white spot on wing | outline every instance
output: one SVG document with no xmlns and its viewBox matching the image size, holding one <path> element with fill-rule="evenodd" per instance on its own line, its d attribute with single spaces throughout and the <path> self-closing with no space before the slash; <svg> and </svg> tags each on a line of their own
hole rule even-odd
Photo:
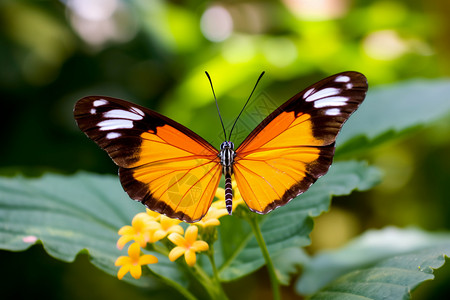
<svg viewBox="0 0 450 300">
<path fill-rule="evenodd" d="M 121 134 L 116 132 L 109 132 L 106 136 L 107 139 L 113 139 L 117 138 L 121 136 Z"/>
<path fill-rule="evenodd" d="M 347 83 L 346 86 L 347 89 L 352 89 L 353 88 L 353 84 L 351 83 Z"/>
<path fill-rule="evenodd" d="M 305 92 L 304 96 L 303 94 L 303 99 L 305 99 L 311 95 L 314 91 L 316 89 L 312 88 Z"/>
<path fill-rule="evenodd" d="M 102 131 L 110 130 L 121 129 L 133 128 L 133 121 L 129 120 L 121 119 L 112 119 L 108 120 L 104 120 L 96 125 L 100 127 L 99 129 Z"/>
<path fill-rule="evenodd" d="M 341 90 L 336 88 L 327 88 L 320 90 L 315 93 L 304 100 L 307 101 L 309 101 L 308 102 L 327 97 L 333 96 L 339 94 Z"/>
<path fill-rule="evenodd" d="M 100 100 L 96 100 L 93 102 L 93 106 L 96 107 L 108 104 L 108 101 L 103 99 L 98 99 Z"/>
<path fill-rule="evenodd" d="M 334 116 L 339 115 L 341 111 L 339 110 L 341 109 L 335 108 L 331 108 L 333 109 L 329 109 L 325 111 L 325 114 L 330 116 Z"/>
<path fill-rule="evenodd" d="M 348 82 L 350 81 L 350 77 L 345 75 L 341 75 L 335 78 L 335 82 Z"/>
<path fill-rule="evenodd" d="M 115 110 L 111 110 L 105 113 L 104 112 L 104 117 L 107 118 L 117 118 L 124 119 L 139 120 L 143 119 L 143 117 L 132 112 L 124 110 L 116 109 Z"/>
<path fill-rule="evenodd" d="M 94 108 L 93 107 L 90 111 L 91 114 L 95 114 L 96 113 L 96 109 Z"/>
<path fill-rule="evenodd" d="M 330 97 L 316 101 L 315 103 L 314 101 L 314 107 L 317 108 L 321 108 L 331 106 L 343 106 L 347 104 L 348 98 L 344 97 L 340 97 L 339 96 L 335 97 Z"/>
<path fill-rule="evenodd" d="M 134 107 L 131 107 L 131 110 L 144 117 L 145 115 L 143 111 L 138 108 Z"/>
</svg>

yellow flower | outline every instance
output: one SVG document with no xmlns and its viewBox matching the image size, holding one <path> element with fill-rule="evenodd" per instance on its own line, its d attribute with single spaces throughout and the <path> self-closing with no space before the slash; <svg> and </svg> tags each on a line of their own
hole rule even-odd
<svg viewBox="0 0 450 300">
<path fill-rule="evenodd" d="M 161 216 L 163 216 L 157 212 L 151 210 L 147 208 L 146 211 L 149 216 L 155 220 L 153 221 L 159 221 Z"/>
<path fill-rule="evenodd" d="M 209 245 L 205 241 L 197 240 L 198 230 L 197 226 L 192 225 L 187 228 L 184 239 L 180 234 L 176 233 L 171 233 L 167 238 L 177 246 L 171 250 L 169 254 L 169 260 L 174 261 L 184 254 L 186 262 L 189 266 L 194 266 L 196 262 L 196 252 L 205 251 L 209 249 Z"/>
<path fill-rule="evenodd" d="M 117 242 L 117 248 L 122 249 L 125 245 L 125 244 L 132 240 L 138 243 L 141 247 L 145 247 L 148 241 L 149 243 L 151 232 L 158 229 L 161 225 L 146 213 L 139 213 L 132 219 L 132 226 L 124 226 L 118 230 L 118 234 L 121 236 Z"/>
<path fill-rule="evenodd" d="M 210 226 L 216 226 L 220 225 L 220 221 L 218 219 L 223 216 L 227 215 L 228 213 L 225 207 L 223 208 L 216 208 L 215 206 L 211 206 L 208 211 L 206 215 L 199 221 L 194 223 L 195 225 L 199 225 L 203 227 L 204 228 Z"/>
<path fill-rule="evenodd" d="M 158 229 L 154 230 L 150 236 L 149 242 L 153 243 L 167 236 L 168 234 L 173 233 L 177 233 L 181 235 L 185 232 L 184 231 L 183 228 L 179 225 L 178 225 L 181 221 L 177 219 L 173 219 L 163 215 L 161 215 L 160 218 L 160 225 L 161 225 Z"/>
<path fill-rule="evenodd" d="M 118 272 L 117 277 L 121 280 L 126 273 L 130 272 L 131 276 L 138 280 L 141 276 L 142 272 L 141 265 L 153 264 L 158 262 L 158 260 L 155 256 L 151 255 L 141 255 L 139 243 L 135 242 L 129 246 L 128 251 L 128 256 L 120 256 L 115 262 L 115 266 L 121 266 Z"/>
</svg>

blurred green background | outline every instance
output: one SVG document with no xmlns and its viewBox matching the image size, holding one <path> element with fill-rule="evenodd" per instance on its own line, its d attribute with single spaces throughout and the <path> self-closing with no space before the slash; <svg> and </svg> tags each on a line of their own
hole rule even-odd
<svg viewBox="0 0 450 300">
<path fill-rule="evenodd" d="M 0 173 L 7 176 L 20 173 L 35 177 L 45 172 L 72 173 L 82 169 L 102 173 L 116 173 L 117 169 L 107 156 L 76 127 L 72 114 L 74 103 L 83 96 L 100 94 L 129 100 L 158 111 L 187 126 L 217 146 L 224 140 L 210 86 L 203 71 L 208 71 L 212 77 L 225 125 L 229 126 L 239 112 L 260 73 L 266 71 L 252 103 L 238 126 L 237 143 L 268 113 L 294 94 L 323 77 L 346 70 L 360 71 L 368 77 L 370 88 L 414 78 L 440 78 L 450 75 L 450 3 L 446 0 L 425 1 L 413 0 L 381 1 L 322 0 L 239 1 L 157 0 L 64 0 L 58 1 L 0 0 L 0 54 L 1 148 Z M 421 129 L 397 142 L 381 146 L 359 156 L 382 168 L 385 174 L 384 182 L 372 191 L 334 199 L 332 211 L 316 219 L 310 252 L 337 247 L 369 228 L 416 225 L 428 230 L 450 230 L 448 184 L 450 177 L 450 122 L 447 118 L 429 127 Z M 167 298 L 167 291 L 148 293 L 120 282 L 89 265 L 86 255 L 80 255 L 75 264 L 65 264 L 48 257 L 40 246 L 23 253 L 0 252 L 2 271 L 0 287 L 8 297 L 20 298 L 41 296 L 51 299 L 78 299 Z M 264 270 L 240 282 L 227 284 L 227 289 L 244 290 L 251 296 L 262 298 L 268 285 Z M 442 275 L 441 279 L 420 288 L 417 295 L 445 295 L 448 276 Z M 287 299 L 297 297 L 288 286 L 282 291 Z"/>
</svg>

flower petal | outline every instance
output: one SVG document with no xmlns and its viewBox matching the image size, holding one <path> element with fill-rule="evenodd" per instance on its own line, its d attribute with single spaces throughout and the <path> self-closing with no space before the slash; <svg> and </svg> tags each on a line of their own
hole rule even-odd
<svg viewBox="0 0 450 300">
<path fill-rule="evenodd" d="M 141 277 L 142 271 L 141 266 L 139 265 L 131 265 L 130 268 L 130 274 L 131 274 L 133 278 L 138 279 Z"/>
<path fill-rule="evenodd" d="M 233 211 L 237 206 L 242 205 L 245 203 L 243 199 L 244 198 L 235 198 L 237 199 L 233 201 L 232 205 Z"/>
<path fill-rule="evenodd" d="M 129 272 L 130 268 L 130 265 L 125 265 L 123 266 L 119 269 L 119 270 L 117 274 L 118 279 L 121 280 L 124 276 L 125 274 Z"/>
<path fill-rule="evenodd" d="M 205 241 L 199 240 L 197 242 L 196 240 L 190 248 L 193 251 L 198 252 L 205 251 L 209 249 L 209 245 Z"/>
<path fill-rule="evenodd" d="M 157 221 L 153 220 L 147 220 L 146 223 L 146 228 L 144 229 L 149 230 L 157 230 L 162 228 L 161 224 Z"/>
<path fill-rule="evenodd" d="M 119 235 L 134 235 L 135 233 L 135 231 L 133 227 L 128 225 L 121 227 L 118 232 Z"/>
<path fill-rule="evenodd" d="M 163 228 L 166 229 L 170 228 L 171 226 L 179 224 L 181 221 L 181 220 L 170 218 L 166 216 L 161 216 L 160 222 Z"/>
<path fill-rule="evenodd" d="M 149 209 L 146 209 L 146 213 L 152 218 L 156 221 L 160 221 L 159 220 L 161 216 L 162 215 L 157 212 L 153 211 Z"/>
<path fill-rule="evenodd" d="M 121 256 L 117 258 L 115 262 L 115 266 L 119 266 L 124 265 L 131 264 L 131 259 L 127 256 Z"/>
<path fill-rule="evenodd" d="M 134 240 L 138 245 L 139 243 L 140 247 L 144 248 L 146 245 L 148 241 L 148 236 L 145 234 L 139 234 L 134 236 Z"/>
<path fill-rule="evenodd" d="M 185 242 L 185 239 L 179 234 L 177 233 L 173 233 L 169 235 L 168 238 L 171 242 L 178 246 L 184 246 Z"/>
<path fill-rule="evenodd" d="M 130 235 L 124 235 L 120 237 L 117 242 L 116 245 L 119 250 L 122 250 L 125 245 L 134 238 Z"/>
<path fill-rule="evenodd" d="M 187 264 L 192 267 L 193 266 L 195 265 L 196 261 L 196 256 L 195 251 L 193 251 L 189 249 L 185 253 L 185 259 Z"/>
<path fill-rule="evenodd" d="M 128 249 L 128 254 L 131 260 L 136 261 L 137 261 L 141 253 L 140 244 L 136 242 L 132 244 L 131 244 Z"/>
<path fill-rule="evenodd" d="M 150 255 L 146 254 L 148 255 L 142 255 L 139 259 L 139 265 L 144 265 L 157 263 L 158 261 L 157 257 L 153 256 L 154 255 Z"/>
<path fill-rule="evenodd" d="M 145 220 L 150 219 L 150 216 L 148 214 L 144 213 L 139 213 L 135 215 L 132 220 L 132 226 L 136 228 L 142 226 L 145 222 Z"/>
<path fill-rule="evenodd" d="M 205 221 L 202 225 L 204 226 L 202 227 L 214 226 L 218 226 L 220 225 L 220 221 L 219 220 L 214 218 L 214 219 L 205 220 Z"/>
<path fill-rule="evenodd" d="M 150 234 L 150 239 L 148 240 L 152 243 L 153 243 L 162 239 L 167 235 L 167 232 L 163 230 L 156 230 Z"/>
<path fill-rule="evenodd" d="M 168 256 L 171 261 L 175 261 L 176 260 L 185 253 L 186 249 L 182 247 L 177 246 L 170 251 L 169 256 Z"/>
<path fill-rule="evenodd" d="M 181 235 L 185 234 L 184 233 L 184 229 L 179 225 L 174 225 L 170 227 L 167 231 L 169 233 L 177 233 Z"/>
<path fill-rule="evenodd" d="M 218 203 L 220 200 L 220 202 L 224 202 L 225 198 L 225 189 L 220 187 L 219 186 L 216 190 L 215 197 L 219 199 L 218 200 L 214 202 L 213 203 L 214 206 L 214 203 Z"/>
<path fill-rule="evenodd" d="M 187 229 L 185 233 L 185 239 L 187 244 L 192 245 L 195 240 L 197 239 L 198 231 L 198 227 L 194 225 L 190 225 Z"/>
</svg>

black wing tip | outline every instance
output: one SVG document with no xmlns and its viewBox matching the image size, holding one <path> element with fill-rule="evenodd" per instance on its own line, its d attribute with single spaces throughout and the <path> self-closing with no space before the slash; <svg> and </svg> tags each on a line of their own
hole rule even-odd
<svg viewBox="0 0 450 300">
<path fill-rule="evenodd" d="M 354 78 L 358 78 L 362 80 L 367 86 L 368 84 L 368 80 L 366 76 L 362 73 L 358 71 L 346 71 L 335 74 L 327 78 L 339 77 L 338 76 L 344 75 L 348 75 Z"/>
</svg>

